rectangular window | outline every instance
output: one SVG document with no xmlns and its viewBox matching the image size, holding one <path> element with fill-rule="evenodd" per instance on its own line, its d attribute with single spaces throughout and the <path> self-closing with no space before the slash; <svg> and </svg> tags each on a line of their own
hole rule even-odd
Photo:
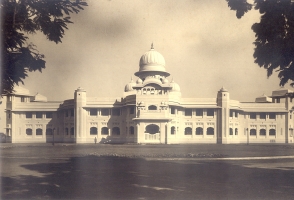
<svg viewBox="0 0 294 200">
<path fill-rule="evenodd" d="M 112 115 L 115 116 L 120 116 L 120 109 L 116 108 L 115 108 L 113 109 L 112 110 Z"/>
<path fill-rule="evenodd" d="M 135 106 L 131 106 L 133 107 L 130 107 L 130 114 L 134 114 L 135 112 Z"/>
<path fill-rule="evenodd" d="M 230 117 L 233 117 L 234 112 L 232 111 L 234 110 L 230 110 Z"/>
<path fill-rule="evenodd" d="M 256 119 L 256 113 L 250 113 L 250 119 Z"/>
<path fill-rule="evenodd" d="M 36 112 L 36 118 L 42 118 L 42 114 L 44 113 L 40 112 Z"/>
<path fill-rule="evenodd" d="M 172 107 L 170 109 L 171 114 L 175 114 L 175 109 L 176 108 Z"/>
<path fill-rule="evenodd" d="M 70 109 L 70 116 L 73 117 L 74 115 L 74 109 Z"/>
<path fill-rule="evenodd" d="M 96 116 L 97 114 L 97 109 L 90 109 L 90 116 Z"/>
<path fill-rule="evenodd" d="M 185 109 L 185 116 L 192 116 L 192 109 Z"/>
<path fill-rule="evenodd" d="M 65 117 L 68 117 L 68 111 L 66 110 L 63 112 L 65 113 Z"/>
<path fill-rule="evenodd" d="M 269 113 L 269 119 L 276 119 L 276 113 Z"/>
<path fill-rule="evenodd" d="M 238 111 L 236 110 L 230 110 L 230 117 L 233 117 L 238 118 Z"/>
<path fill-rule="evenodd" d="M 52 112 L 46 112 L 46 118 L 52 118 Z"/>
<path fill-rule="evenodd" d="M 207 116 L 214 116 L 214 109 L 207 109 Z"/>
<path fill-rule="evenodd" d="M 25 97 L 21 97 L 21 102 L 25 102 Z"/>
<path fill-rule="evenodd" d="M 266 113 L 260 113 L 260 119 L 266 119 Z"/>
<path fill-rule="evenodd" d="M 32 112 L 26 112 L 26 118 L 32 118 Z"/>
<path fill-rule="evenodd" d="M 108 116 L 109 114 L 109 109 L 101 109 L 101 115 L 104 116 Z"/>
<path fill-rule="evenodd" d="M 196 109 L 196 116 L 201 116 L 202 118 L 203 114 L 203 109 Z"/>
</svg>

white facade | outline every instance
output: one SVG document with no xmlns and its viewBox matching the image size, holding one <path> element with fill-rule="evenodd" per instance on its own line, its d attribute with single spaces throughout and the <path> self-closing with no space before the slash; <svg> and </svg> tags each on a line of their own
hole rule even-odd
<svg viewBox="0 0 294 200">
<path fill-rule="evenodd" d="M 86 89 L 78 88 L 74 93 L 74 99 L 57 102 L 49 102 L 46 97 L 39 94 L 31 96 L 27 90 L 22 89 L 7 97 L 6 112 L 6 130 L 7 140 L 13 143 L 32 143 L 59 142 L 92 143 L 96 142 L 107 143 L 150 143 L 167 144 L 190 143 L 220 143 L 224 144 L 235 143 L 293 143 L 293 133 L 294 121 L 292 117 L 293 101 L 293 92 L 286 89 L 275 90 L 270 97 L 264 95 L 257 98 L 255 102 L 245 103 L 230 99 L 229 92 L 222 87 L 218 92 L 215 98 L 182 98 L 179 85 L 172 80 L 167 80 L 170 74 L 166 71 L 164 57 L 152 48 L 141 57 L 139 64 L 141 68 L 134 74 L 138 77 L 136 81 L 132 80 L 125 86 L 124 95 L 121 99 L 94 97 L 87 97 Z"/>
</svg>

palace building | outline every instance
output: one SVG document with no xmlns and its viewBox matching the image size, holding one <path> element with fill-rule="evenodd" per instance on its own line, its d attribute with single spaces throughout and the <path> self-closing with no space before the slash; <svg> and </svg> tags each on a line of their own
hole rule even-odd
<svg viewBox="0 0 294 200">
<path fill-rule="evenodd" d="M 85 89 L 79 87 L 75 90 L 73 99 L 57 102 L 47 101 L 46 97 L 40 94 L 30 95 L 29 91 L 23 88 L 17 88 L 13 94 L 7 96 L 6 115 L 6 129 L 7 141 L 14 143 L 44 143 L 48 142 L 83 143 L 128 143 L 177 144 L 194 143 L 217 143 L 221 144 L 240 143 L 293 143 L 293 129 L 294 125 L 293 112 L 293 91 L 282 88 L 273 92 L 269 97 L 265 95 L 256 98 L 255 102 L 241 102 L 230 99 L 230 93 L 225 88 L 221 88 L 217 93 L 215 98 L 182 98 L 180 87 L 174 80 L 169 79 L 170 74 L 166 70 L 164 57 L 152 48 L 140 57 L 139 70 L 135 72 L 136 80 L 132 80 L 125 86 L 123 96 L 118 99 L 114 98 L 88 97 Z"/>
</svg>

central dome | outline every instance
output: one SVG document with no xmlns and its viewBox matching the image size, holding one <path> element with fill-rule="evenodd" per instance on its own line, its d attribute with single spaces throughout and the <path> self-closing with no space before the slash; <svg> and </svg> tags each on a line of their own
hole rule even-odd
<svg viewBox="0 0 294 200">
<path fill-rule="evenodd" d="M 150 66 L 158 66 L 158 68 L 163 68 L 165 71 L 164 66 L 165 68 L 165 60 L 163 56 L 152 48 L 150 50 L 145 53 L 145 54 L 141 56 L 139 64 L 140 68 L 140 69 L 146 67 L 146 65 Z"/>
<path fill-rule="evenodd" d="M 165 60 L 164 58 L 159 52 L 155 51 L 152 43 L 151 48 L 151 49 L 142 55 L 140 59 L 139 64 L 140 67 L 138 72 L 134 74 L 137 75 L 147 72 L 162 72 L 165 74 L 169 75 L 170 74 L 166 72 L 165 65 Z"/>
</svg>

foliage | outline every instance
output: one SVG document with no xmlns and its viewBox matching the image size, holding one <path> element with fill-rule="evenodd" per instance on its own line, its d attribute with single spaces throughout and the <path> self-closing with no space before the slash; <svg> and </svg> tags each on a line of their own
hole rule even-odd
<svg viewBox="0 0 294 200">
<path fill-rule="evenodd" d="M 0 11 L 2 13 L 1 22 L 1 37 L 2 41 L 1 50 L 2 55 L 1 80 L 1 94 L 8 94 L 12 92 L 15 84 L 23 83 L 23 81 L 27 76 L 28 71 L 42 71 L 45 67 L 44 55 L 40 53 L 33 44 L 28 44 L 28 36 L 31 34 L 35 34 L 38 30 L 46 36 L 48 40 L 57 43 L 61 42 L 65 29 L 68 29 L 67 25 L 71 23 L 70 18 L 70 13 L 79 13 L 87 3 L 77 0 L 1 0 Z"/>
<path fill-rule="evenodd" d="M 278 76 L 280 79 L 280 86 L 284 86 L 289 81 L 293 82 L 290 84 L 294 86 L 294 2 L 291 0 L 256 0 L 251 4 L 246 1 L 248 0 L 226 0 L 231 10 L 236 10 L 236 16 L 240 18 L 253 7 L 260 12 L 261 15 L 260 22 L 252 24 L 252 29 L 255 34 L 255 50 L 253 55 L 256 63 L 261 67 L 267 69 L 267 77 L 271 76 L 274 70 L 278 72 Z"/>
</svg>

